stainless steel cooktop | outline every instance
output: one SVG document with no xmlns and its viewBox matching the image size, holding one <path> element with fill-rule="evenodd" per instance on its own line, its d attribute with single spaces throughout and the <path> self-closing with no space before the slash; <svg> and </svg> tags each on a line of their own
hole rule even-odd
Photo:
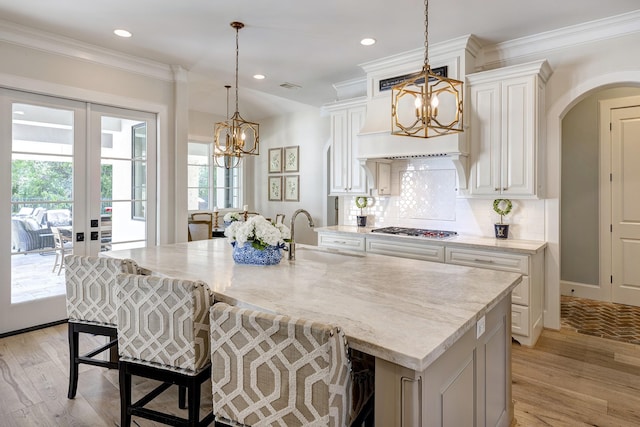
<svg viewBox="0 0 640 427">
<path fill-rule="evenodd" d="M 372 229 L 371 233 L 377 233 L 399 235 L 421 237 L 433 239 L 445 239 L 452 238 L 458 235 L 458 233 L 454 231 L 424 229 L 400 227 L 383 227 L 385 228 Z"/>
</svg>

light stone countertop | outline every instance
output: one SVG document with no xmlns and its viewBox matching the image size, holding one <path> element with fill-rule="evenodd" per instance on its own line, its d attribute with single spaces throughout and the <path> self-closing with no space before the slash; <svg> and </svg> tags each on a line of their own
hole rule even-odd
<svg viewBox="0 0 640 427">
<path fill-rule="evenodd" d="M 101 256 L 133 259 L 156 274 L 206 281 L 215 294 L 216 300 L 270 312 L 300 317 L 338 325 L 344 329 L 351 347 L 414 370 L 424 370 L 470 328 L 474 327 L 477 320 L 504 298 L 510 298 L 510 291 L 522 281 L 520 274 L 377 255 L 358 256 L 336 253 L 317 247 L 297 244 L 296 261 L 288 261 L 286 252 L 278 266 L 237 265 L 232 258 L 232 248 L 224 238 L 108 252 L 103 252 Z"/>
<path fill-rule="evenodd" d="M 360 227 L 354 226 L 342 225 L 340 226 L 334 226 L 313 228 L 317 232 L 327 232 L 350 235 L 358 235 L 369 238 L 396 240 L 402 239 L 413 242 L 422 242 L 426 244 L 434 244 L 452 247 L 463 247 L 472 249 L 491 250 L 499 250 L 505 252 L 509 252 L 529 254 L 534 254 L 545 249 L 548 243 L 542 241 L 507 239 L 500 239 L 476 236 L 467 236 L 459 235 L 455 237 L 446 239 L 435 239 L 413 236 L 403 236 L 380 233 L 372 233 L 371 229 L 383 227 Z"/>
</svg>

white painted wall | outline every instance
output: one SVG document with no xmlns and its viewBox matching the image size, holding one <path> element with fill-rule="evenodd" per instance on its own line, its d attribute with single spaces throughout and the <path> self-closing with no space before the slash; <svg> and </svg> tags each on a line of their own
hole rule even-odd
<svg viewBox="0 0 640 427">
<path fill-rule="evenodd" d="M 324 163 L 325 153 L 324 149 L 330 134 L 330 121 L 328 116 L 321 116 L 320 109 L 311 109 L 304 112 L 289 114 L 268 119 L 260 123 L 261 154 L 254 162 L 253 178 L 252 182 L 255 190 L 254 203 L 260 213 L 267 217 L 275 218 L 276 214 L 281 213 L 285 214 L 285 224 L 289 225 L 293 212 L 298 209 L 306 209 L 312 216 L 315 226 L 323 226 L 323 202 L 326 198 L 326 192 L 323 193 L 323 185 L 327 171 Z M 300 202 L 278 201 L 269 201 L 267 189 L 268 176 L 277 176 L 300 175 Z M 273 148 L 299 145 L 299 173 L 268 174 L 268 149 Z M 317 244 L 317 234 L 310 230 L 303 215 L 299 215 L 296 221 L 295 234 L 297 243 Z"/>
</svg>

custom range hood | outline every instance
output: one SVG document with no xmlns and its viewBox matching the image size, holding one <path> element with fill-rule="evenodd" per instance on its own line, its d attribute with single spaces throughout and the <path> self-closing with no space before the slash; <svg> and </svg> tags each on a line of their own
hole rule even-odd
<svg viewBox="0 0 640 427">
<path fill-rule="evenodd" d="M 430 158 L 445 158 L 450 159 L 458 174 L 459 180 L 459 188 L 466 189 L 468 165 L 468 152 L 465 132 L 424 139 L 405 136 L 391 135 L 391 102 L 389 97 L 381 97 L 367 101 L 365 122 L 358 135 L 358 148 L 356 156 L 366 169 L 371 160 L 378 159 L 387 159 Z"/>
<path fill-rule="evenodd" d="M 434 157 L 450 159 L 458 174 L 460 189 L 467 189 L 468 159 L 469 150 L 466 132 L 429 138 L 418 138 L 391 134 L 391 87 L 413 73 L 421 69 L 423 51 L 417 50 L 411 52 L 360 65 L 367 74 L 367 89 L 366 118 L 358 136 L 358 147 L 356 156 L 366 170 L 374 159 L 388 159 L 429 158 Z M 469 35 L 434 45 L 430 55 L 437 66 L 433 69 L 464 82 L 466 74 L 473 71 L 476 55 L 480 47 L 474 36 Z M 467 115 L 464 126 L 466 130 L 469 116 Z M 465 93 L 465 110 L 468 105 Z"/>
</svg>

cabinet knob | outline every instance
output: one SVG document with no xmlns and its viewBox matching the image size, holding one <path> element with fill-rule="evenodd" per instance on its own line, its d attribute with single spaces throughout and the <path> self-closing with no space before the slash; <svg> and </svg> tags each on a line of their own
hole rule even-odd
<svg viewBox="0 0 640 427">
<path fill-rule="evenodd" d="M 500 190 L 501 189 L 497 187 L 493 189 L 495 190 L 493 191 L 499 192 Z"/>
<path fill-rule="evenodd" d="M 502 191 L 507 191 L 508 187 L 504 187 L 503 186 Z"/>
</svg>

